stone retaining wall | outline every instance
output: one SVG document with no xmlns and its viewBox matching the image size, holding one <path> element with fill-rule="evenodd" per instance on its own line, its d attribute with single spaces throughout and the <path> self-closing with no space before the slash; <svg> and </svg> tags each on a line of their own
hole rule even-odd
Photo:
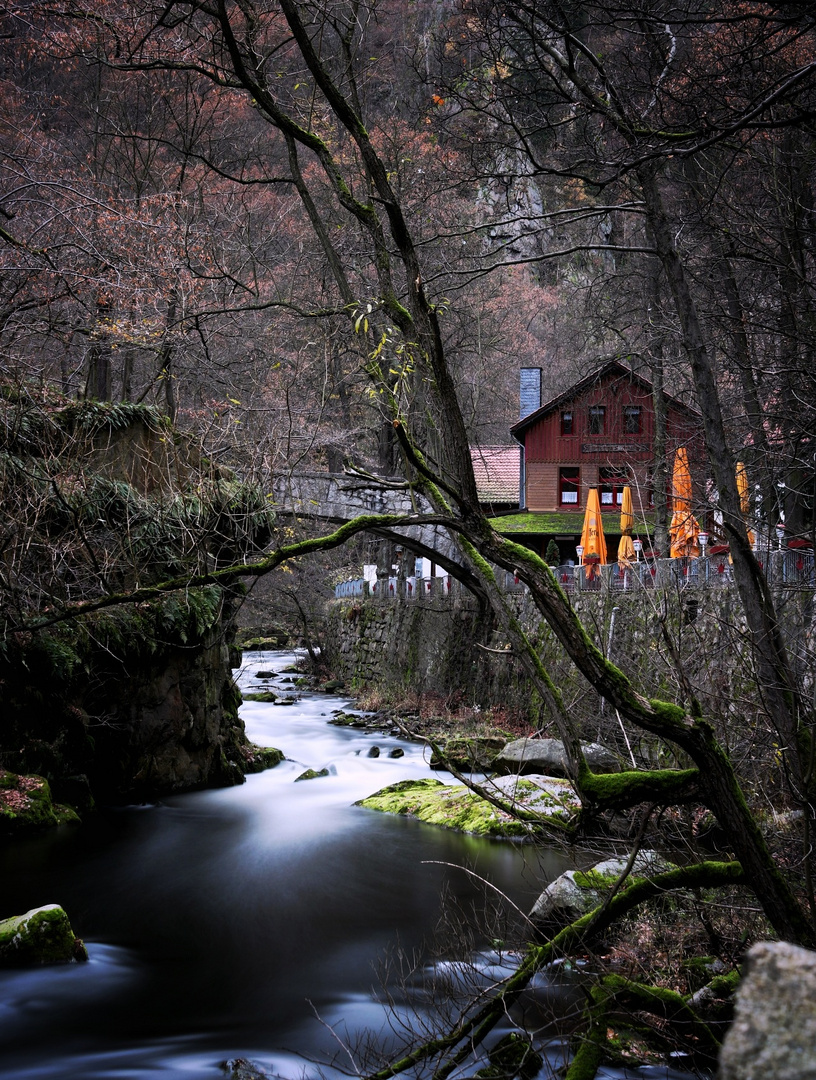
<svg viewBox="0 0 816 1080">
<path fill-rule="evenodd" d="M 492 621 L 470 597 L 451 600 L 374 600 L 354 597 L 329 604 L 326 652 L 333 671 L 356 688 L 376 686 L 447 695 L 458 693 L 466 701 L 485 707 L 504 705 L 534 713 L 539 708 L 505 639 L 492 630 Z M 749 721 L 759 708 L 739 600 L 734 589 L 711 590 L 637 590 L 630 593 L 576 593 L 571 600 L 598 646 L 631 677 L 637 688 L 648 695 L 680 700 L 690 692 L 698 697 L 707 714 Z M 525 593 L 510 598 L 570 707 L 586 717 L 597 716 L 602 707 L 593 691 L 568 661 L 550 629 L 539 618 Z M 778 596 L 778 606 L 792 654 L 808 682 L 815 667 L 813 651 L 814 605 L 811 592 L 793 591 Z"/>
<path fill-rule="evenodd" d="M 478 662 L 478 644 L 486 643 L 491 637 L 490 618 L 482 613 L 474 600 L 459 598 L 450 601 L 441 598 L 411 601 L 353 598 L 329 603 L 326 650 L 332 671 L 356 688 L 378 685 L 391 685 L 444 694 L 471 682 Z"/>
</svg>

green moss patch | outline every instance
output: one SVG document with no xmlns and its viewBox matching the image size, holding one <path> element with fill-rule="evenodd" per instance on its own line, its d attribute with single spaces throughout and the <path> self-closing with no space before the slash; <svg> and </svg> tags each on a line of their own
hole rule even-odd
<svg viewBox="0 0 816 1080">
<path fill-rule="evenodd" d="M 490 519 L 489 523 L 500 535 L 519 534 L 537 535 L 542 534 L 580 534 L 583 528 L 584 512 L 575 513 L 562 511 L 546 512 L 523 511 Z M 604 532 L 608 535 L 620 535 L 620 511 L 616 510 L 603 515 Z M 641 532 L 654 527 L 653 515 L 644 516 L 639 515 L 636 519 L 634 532 Z"/>
<path fill-rule="evenodd" d="M 65 911 L 57 905 L 53 904 L 30 910 L 23 915 L 11 917 L 0 922 L 0 967 L 65 963 L 75 960 L 87 960 L 87 953 L 82 942 L 75 938 Z"/>
<path fill-rule="evenodd" d="M 429 778 L 415 781 L 408 780 L 390 786 L 361 801 L 357 805 L 377 811 L 412 816 L 426 823 L 479 835 L 512 838 L 528 837 L 531 825 L 516 819 L 510 814 L 462 786 L 445 785 L 439 780 Z M 576 804 L 568 802 L 565 794 L 553 794 L 532 783 L 525 787 L 521 781 L 513 792 L 496 790 L 496 796 L 507 803 L 515 802 L 526 809 L 534 809 L 544 817 L 567 820 Z"/>
<path fill-rule="evenodd" d="M 276 650 L 285 647 L 288 641 L 288 635 L 284 632 L 277 636 L 264 636 L 244 637 L 239 631 L 236 635 L 236 641 L 237 647 L 244 651 L 267 651 Z"/>
<path fill-rule="evenodd" d="M 329 776 L 330 774 L 328 768 L 325 767 L 319 770 L 311 769 L 308 769 L 295 778 L 295 782 L 309 780 Z"/>
<path fill-rule="evenodd" d="M 281 763 L 285 757 L 282 751 L 273 747 L 260 747 L 250 743 L 244 763 L 244 773 L 258 773 L 274 767 Z"/>
<path fill-rule="evenodd" d="M 49 784 L 44 778 L 36 775 L 22 776 L 0 769 L 0 833 L 15 833 L 56 826 L 60 824 L 80 821 L 74 809 L 53 803 Z"/>
</svg>

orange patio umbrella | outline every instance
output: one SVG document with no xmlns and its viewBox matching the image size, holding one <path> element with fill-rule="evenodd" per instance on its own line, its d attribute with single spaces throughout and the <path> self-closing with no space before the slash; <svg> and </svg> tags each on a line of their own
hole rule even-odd
<svg viewBox="0 0 816 1080">
<path fill-rule="evenodd" d="M 736 479 L 738 492 L 740 500 L 740 507 L 743 517 L 747 518 L 750 512 L 749 494 L 747 472 L 745 466 L 742 462 L 736 462 Z M 747 532 L 749 544 L 753 546 L 755 539 L 753 532 L 748 528 Z"/>
<path fill-rule="evenodd" d="M 623 489 L 620 521 L 621 537 L 618 548 L 618 563 L 627 565 L 636 558 L 631 534 L 634 522 L 632 507 L 631 489 L 627 484 Z"/>
<path fill-rule="evenodd" d="M 672 517 L 670 525 L 670 554 L 672 558 L 698 557 L 700 553 L 698 538 L 700 527 L 691 511 L 692 499 L 692 487 L 691 476 L 686 449 L 682 447 L 676 451 L 672 479 Z"/>
<path fill-rule="evenodd" d="M 581 540 L 584 562 L 607 564 L 607 551 L 602 522 L 599 498 L 597 488 L 589 488 Z"/>
</svg>

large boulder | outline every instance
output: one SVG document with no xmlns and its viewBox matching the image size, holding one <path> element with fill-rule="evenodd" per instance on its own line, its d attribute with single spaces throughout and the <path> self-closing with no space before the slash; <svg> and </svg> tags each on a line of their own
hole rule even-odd
<svg viewBox="0 0 816 1080">
<path fill-rule="evenodd" d="M 530 913 L 530 918 L 537 928 L 550 937 L 598 906 L 610 888 L 618 879 L 628 863 L 627 858 L 610 858 L 584 870 L 573 870 L 567 871 L 549 884 L 539 897 Z M 636 856 L 632 869 L 632 876 L 642 877 L 667 871 L 673 866 L 655 851 L 642 851 Z"/>
<path fill-rule="evenodd" d="M 555 739 L 521 738 L 507 743 L 494 758 L 492 764 L 493 770 L 501 773 L 528 774 L 540 774 L 558 777 L 569 777 L 563 742 Z M 620 764 L 618 756 L 598 743 L 592 743 L 581 746 L 589 768 L 595 773 L 607 773 L 620 771 Z"/>
<path fill-rule="evenodd" d="M 444 785 L 440 780 L 426 778 L 398 782 L 355 804 L 369 809 L 415 817 L 424 822 L 479 835 L 525 838 L 530 835 L 532 827 L 462 785 Z M 504 803 L 515 804 L 553 822 L 566 824 L 580 805 L 569 783 L 562 779 L 543 777 L 501 777 L 481 785 Z"/>
<path fill-rule="evenodd" d="M 737 993 L 735 1017 L 723 1043 L 716 1080 L 816 1080 L 816 952 L 783 942 L 763 942 L 752 947 L 747 956 L 743 971 L 743 979 Z"/>
<path fill-rule="evenodd" d="M 466 773 L 475 772 L 488 772 L 493 770 L 493 763 L 496 756 L 506 745 L 506 740 L 496 736 L 476 736 L 470 737 L 458 736 L 445 740 L 439 747 L 442 757 L 434 750 L 431 755 L 430 768 L 436 770 L 447 770 L 450 764 L 460 772 Z"/>
<path fill-rule="evenodd" d="M 75 937 L 66 913 L 60 905 L 52 904 L 30 910 L 23 915 L 11 917 L 0 922 L 0 966 L 5 967 L 66 963 L 88 959 L 84 943 Z"/>
</svg>

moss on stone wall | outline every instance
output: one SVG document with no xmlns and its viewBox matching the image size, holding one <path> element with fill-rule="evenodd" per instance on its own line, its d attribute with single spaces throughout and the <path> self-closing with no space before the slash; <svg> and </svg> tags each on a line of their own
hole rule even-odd
<svg viewBox="0 0 816 1080">
<path fill-rule="evenodd" d="M 426 688 L 445 692 L 472 686 L 477 645 L 490 639 L 490 627 L 478 606 L 467 601 L 460 604 L 443 600 L 415 600 L 405 604 L 392 600 L 365 600 L 355 598 L 330 604 L 326 651 L 330 666 L 350 685 L 358 689 L 374 685 L 405 690 Z"/>
</svg>

